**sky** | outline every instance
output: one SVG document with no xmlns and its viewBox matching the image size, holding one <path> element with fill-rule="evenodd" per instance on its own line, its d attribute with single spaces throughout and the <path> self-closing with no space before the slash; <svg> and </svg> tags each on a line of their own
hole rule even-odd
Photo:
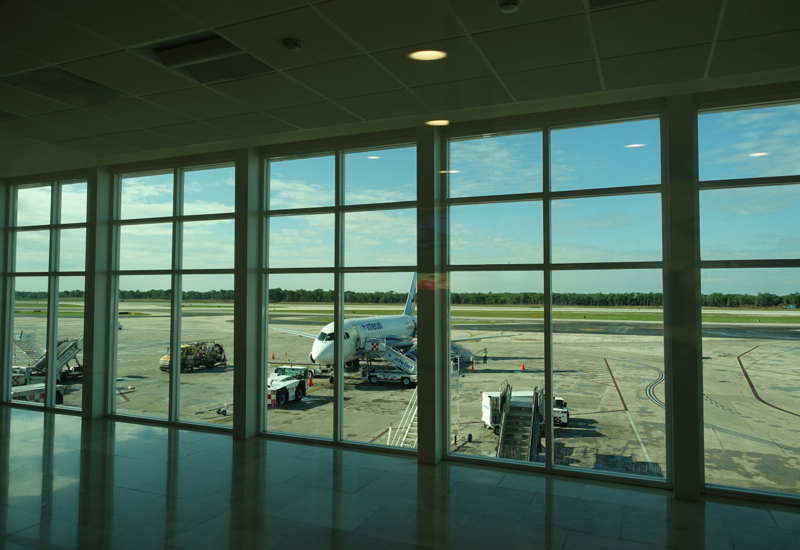
<svg viewBox="0 0 800 550">
<path fill-rule="evenodd" d="M 557 263 L 660 260 L 662 256 L 661 203 L 659 194 L 553 200 L 552 206 L 552 260 Z M 800 184 L 783 186 L 701 191 L 701 258 L 709 260 L 800 258 Z M 551 147 L 552 190 L 561 191 L 658 184 L 661 180 L 659 123 L 657 118 L 552 130 Z M 706 180 L 800 174 L 800 105 L 700 114 L 698 124 L 700 178 Z M 277 268 L 332 267 L 334 215 L 291 215 L 291 209 L 334 205 L 335 156 L 322 156 L 275 160 L 269 163 L 269 206 L 288 215 L 269 216 L 269 266 Z M 450 262 L 455 265 L 490 263 L 509 265 L 543 262 L 542 202 L 532 201 L 453 206 L 450 210 Z M 526 132 L 507 135 L 489 135 L 451 141 L 448 152 L 449 196 L 460 197 L 542 192 L 542 133 Z M 345 214 L 344 259 L 347 267 L 413 265 L 416 261 L 416 218 L 414 209 L 395 209 Z M 344 199 L 346 205 L 389 203 L 416 200 L 416 148 L 412 146 L 346 152 L 343 165 Z M 184 268 L 233 268 L 233 224 L 231 220 L 184 224 Z M 121 228 L 120 263 L 121 269 L 166 269 L 171 266 L 171 224 L 144 224 Z M 128 220 L 172 215 L 173 186 L 171 173 L 127 176 L 122 181 L 121 218 Z M 185 172 L 185 214 L 231 213 L 234 206 L 234 175 L 232 166 Z M 703 292 L 771 292 L 783 294 L 800 290 L 798 270 L 712 270 L 703 273 Z M 563 292 L 660 292 L 661 279 L 641 270 L 623 272 L 564 272 L 553 280 Z M 450 283 L 462 291 L 541 291 L 541 276 L 513 271 L 502 276 L 492 273 L 454 276 Z M 48 232 L 18 233 L 18 270 L 46 270 Z M 48 223 L 49 187 L 20 189 L 19 226 Z M 73 229 L 62 233 L 61 269 L 78 269 L 84 260 L 85 230 Z M 64 186 L 63 221 L 85 221 L 86 185 Z M 388 276 L 363 276 L 357 281 L 362 290 L 407 291 L 407 272 Z M 287 278 L 282 288 L 326 288 L 333 280 L 327 275 Z M 135 280 L 145 288 L 154 288 L 155 280 L 144 277 Z M 222 289 L 211 279 L 195 283 Z"/>
</svg>

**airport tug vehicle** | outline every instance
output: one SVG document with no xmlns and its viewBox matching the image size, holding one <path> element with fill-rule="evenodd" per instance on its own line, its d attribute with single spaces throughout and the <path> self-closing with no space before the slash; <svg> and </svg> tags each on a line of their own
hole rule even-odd
<svg viewBox="0 0 800 550">
<path fill-rule="evenodd" d="M 303 367 L 284 366 L 276 367 L 267 380 L 266 400 L 269 407 L 284 407 L 291 401 L 300 402 L 305 395 L 308 387 L 313 383 L 311 369 Z"/>
<path fill-rule="evenodd" d="M 180 368 L 181 372 L 203 367 L 209 369 L 221 365 L 227 365 L 227 361 L 224 349 L 220 343 L 211 341 L 203 342 L 192 342 L 180 345 L 181 349 Z M 171 355 L 167 354 L 160 359 L 160 371 L 169 372 L 169 366 Z"/>
</svg>

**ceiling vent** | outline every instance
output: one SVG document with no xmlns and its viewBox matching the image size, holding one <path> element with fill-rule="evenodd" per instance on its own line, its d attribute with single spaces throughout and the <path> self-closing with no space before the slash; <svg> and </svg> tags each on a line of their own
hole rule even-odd
<svg viewBox="0 0 800 550">
<path fill-rule="evenodd" d="M 72 105 L 79 106 L 105 102 L 128 97 L 128 95 L 93 81 L 58 68 L 50 67 L 4 77 L 0 81 L 15 87 Z"/>
<path fill-rule="evenodd" d="M 205 84 L 246 77 L 275 71 L 274 69 L 221 37 L 215 35 L 207 36 L 187 42 L 154 48 L 155 52 L 162 64 L 171 69 L 184 74 L 188 73 L 201 83 Z"/>
</svg>

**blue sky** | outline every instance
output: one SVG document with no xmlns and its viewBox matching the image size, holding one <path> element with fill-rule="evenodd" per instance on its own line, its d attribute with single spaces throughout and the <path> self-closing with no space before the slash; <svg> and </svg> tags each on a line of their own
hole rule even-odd
<svg viewBox="0 0 800 550">
<path fill-rule="evenodd" d="M 552 204 L 553 259 L 554 263 L 661 260 L 661 207 L 659 194 L 638 195 L 555 200 Z M 775 187 L 703 191 L 700 198 L 702 259 L 800 258 L 800 184 Z M 661 178 L 659 121 L 650 119 L 552 130 L 552 188 L 559 191 L 658 184 Z M 800 106 L 783 106 L 699 115 L 700 178 L 719 179 L 800 174 Z M 452 264 L 491 263 L 510 266 L 543 261 L 542 205 L 539 201 L 450 207 L 450 256 Z M 542 190 L 542 136 L 539 131 L 453 140 L 449 147 L 450 197 L 461 197 L 538 192 Z M 395 209 L 345 214 L 345 266 L 397 266 L 415 264 L 416 220 L 413 209 Z M 411 146 L 347 152 L 343 163 L 346 205 L 407 201 L 416 199 L 416 149 Z M 270 217 L 270 266 L 284 268 L 333 266 L 333 215 Z M 272 161 L 269 170 L 271 209 L 288 209 L 334 205 L 335 156 L 323 154 L 315 157 Z M 233 267 L 233 222 L 225 221 L 185 223 L 184 267 Z M 234 206 L 234 179 L 232 166 L 186 171 L 184 209 L 187 214 L 230 213 Z M 121 259 L 122 269 L 167 269 L 170 265 L 171 226 L 167 224 L 147 224 L 122 228 Z M 122 219 L 171 216 L 173 196 L 172 173 L 127 176 L 122 182 Z M 704 277 L 704 292 L 732 292 L 746 288 L 783 294 L 799 290 L 798 282 L 776 270 L 734 271 Z M 621 280 L 633 291 L 656 291 L 661 283 L 638 271 L 622 278 L 603 272 L 560 278 L 577 292 L 616 292 Z M 46 224 L 50 189 L 45 187 L 19 190 L 19 225 Z M 19 234 L 18 269 L 46 270 L 47 232 Z M 86 186 L 81 183 L 64 187 L 64 222 L 85 220 Z M 61 262 L 64 269 L 83 263 L 84 231 L 63 232 Z M 466 290 L 511 289 L 527 279 L 516 276 L 461 277 Z M 379 286 L 391 282 L 393 290 L 406 292 L 403 274 L 395 278 L 363 277 L 364 290 L 388 290 Z"/>
</svg>

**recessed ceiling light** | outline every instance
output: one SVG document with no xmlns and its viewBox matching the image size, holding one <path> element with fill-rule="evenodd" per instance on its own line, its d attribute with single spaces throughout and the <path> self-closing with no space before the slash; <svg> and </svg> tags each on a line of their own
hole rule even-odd
<svg viewBox="0 0 800 550">
<path fill-rule="evenodd" d="M 446 174 L 447 173 L 460 173 L 460 171 L 456 170 L 442 170 L 438 173 Z"/>
<path fill-rule="evenodd" d="M 447 57 L 447 53 L 442 51 L 434 50 L 422 50 L 408 54 L 408 57 L 415 60 L 427 61 L 438 60 Z"/>
<path fill-rule="evenodd" d="M 754 157 L 759 157 L 769 155 L 769 153 L 765 152 L 758 152 L 760 153 L 755 153 L 749 154 L 749 156 Z"/>
<path fill-rule="evenodd" d="M 426 125 L 437 126 L 445 126 L 449 125 L 449 120 L 432 120 L 424 122 Z"/>
<path fill-rule="evenodd" d="M 367 159 L 380 159 L 380 157 L 378 156 L 368 156 Z"/>
<path fill-rule="evenodd" d="M 633 148 L 642 147 L 646 145 L 647 144 L 630 144 L 623 147 L 629 148 Z"/>
</svg>

